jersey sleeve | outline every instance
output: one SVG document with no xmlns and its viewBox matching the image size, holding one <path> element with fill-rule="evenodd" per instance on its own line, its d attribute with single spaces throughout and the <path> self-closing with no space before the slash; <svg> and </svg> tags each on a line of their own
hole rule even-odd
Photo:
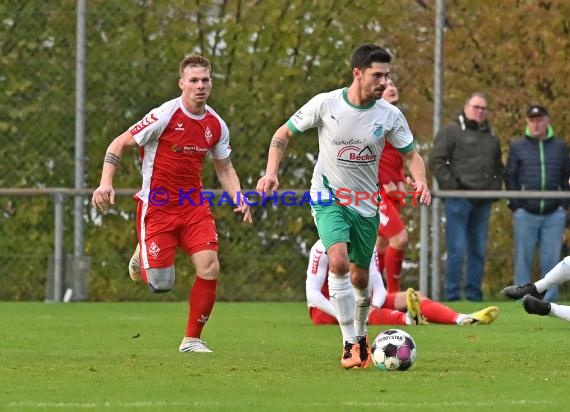
<svg viewBox="0 0 570 412">
<path fill-rule="evenodd" d="M 139 146 L 144 146 L 157 140 L 166 128 L 175 110 L 176 100 L 165 103 L 157 108 L 153 109 L 138 122 L 130 127 L 129 130 Z"/>
<path fill-rule="evenodd" d="M 211 151 L 214 158 L 219 160 L 224 159 L 230 156 L 231 151 L 230 140 L 230 134 L 226 122 L 219 118 L 221 127 L 221 136 L 217 144 L 213 147 Z"/>
<path fill-rule="evenodd" d="M 322 108 L 324 100 L 327 96 L 324 94 L 320 94 L 315 96 L 304 105 L 287 121 L 288 128 L 295 134 L 303 132 L 311 128 L 318 127 L 321 121 Z"/>
<path fill-rule="evenodd" d="M 390 121 L 387 137 L 391 144 L 400 152 L 405 154 L 413 150 L 415 147 L 413 136 L 406 119 L 400 110 L 394 107 L 395 112 L 393 116 L 391 116 L 391 123 Z"/>
</svg>

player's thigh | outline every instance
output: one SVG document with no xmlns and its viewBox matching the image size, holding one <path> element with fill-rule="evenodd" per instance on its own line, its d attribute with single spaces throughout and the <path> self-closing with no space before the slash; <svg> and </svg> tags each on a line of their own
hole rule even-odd
<svg viewBox="0 0 570 412">
<path fill-rule="evenodd" d="M 159 208 L 140 201 L 137 210 L 137 217 L 136 221 L 137 229 L 137 234 L 141 248 L 142 269 L 153 268 L 161 268 L 168 267 L 173 265 L 177 246 L 176 219 L 171 215 L 162 212 Z"/>
<path fill-rule="evenodd" d="M 349 243 L 350 239 L 350 220 L 346 213 L 346 207 L 340 206 L 333 202 L 329 205 L 324 205 L 316 204 L 311 207 L 311 211 L 318 230 L 319 236 L 326 250 L 328 250 L 334 243 Z"/>
<path fill-rule="evenodd" d="M 379 217 L 378 215 L 371 217 L 364 217 L 351 210 L 347 210 L 351 221 L 349 256 L 351 262 L 360 267 L 368 270 L 376 240 L 379 222 Z"/>
<path fill-rule="evenodd" d="M 391 201 L 386 201 L 382 206 L 381 212 L 387 217 L 385 219 L 381 219 L 379 228 L 378 233 L 383 236 L 387 238 L 392 238 L 403 230 L 405 229 L 405 225 L 401 218 L 398 210 Z"/>
<path fill-rule="evenodd" d="M 204 250 L 218 251 L 218 236 L 215 221 L 210 209 L 206 206 L 194 206 L 189 209 L 179 230 L 178 242 L 181 248 L 190 256 Z"/>
</svg>

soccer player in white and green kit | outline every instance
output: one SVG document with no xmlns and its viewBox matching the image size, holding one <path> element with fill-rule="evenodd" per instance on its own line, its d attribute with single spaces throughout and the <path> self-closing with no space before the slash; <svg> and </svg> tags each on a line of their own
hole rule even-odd
<svg viewBox="0 0 570 412">
<path fill-rule="evenodd" d="M 373 44 L 364 44 L 355 50 L 351 58 L 353 81 L 349 87 L 316 95 L 275 132 L 270 145 L 266 173 L 257 183 L 258 192 L 271 192 L 278 189 L 278 170 L 289 140 L 293 136 L 314 127 L 318 128 L 319 153 L 311 183 L 312 213 L 329 258 L 329 292 L 341 329 L 343 341 L 341 364 L 344 368 L 367 368 L 371 362 L 366 324 L 370 301 L 368 286 L 368 270 L 375 243 L 379 221 L 378 208 L 378 163 L 386 138 L 404 154 L 409 171 L 413 179 L 408 178 L 408 182 L 419 196 L 421 203 L 430 204 L 431 195 L 426 182 L 425 164 L 416 150 L 411 132 L 405 118 L 398 108 L 381 99 L 390 73 L 391 56 L 385 49 Z"/>
</svg>

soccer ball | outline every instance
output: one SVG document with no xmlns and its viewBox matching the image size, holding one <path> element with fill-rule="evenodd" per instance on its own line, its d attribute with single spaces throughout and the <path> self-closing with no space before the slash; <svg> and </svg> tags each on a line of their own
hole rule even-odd
<svg viewBox="0 0 570 412">
<path fill-rule="evenodd" d="M 372 360 L 374 364 L 379 370 L 386 371 L 390 371 L 397 370 L 404 371 L 410 368 L 415 361 L 417 352 L 415 343 L 412 337 L 405 331 L 398 329 L 389 329 L 380 333 L 374 340 L 371 346 Z"/>
</svg>

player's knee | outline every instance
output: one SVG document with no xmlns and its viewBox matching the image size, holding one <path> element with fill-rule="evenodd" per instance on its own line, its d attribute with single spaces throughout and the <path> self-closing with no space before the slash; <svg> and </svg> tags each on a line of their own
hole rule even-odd
<svg viewBox="0 0 570 412">
<path fill-rule="evenodd" d="M 329 256 L 329 270 L 334 273 L 338 275 L 342 275 L 348 272 L 350 268 L 349 261 L 345 257 L 338 255 L 333 256 Z"/>
<path fill-rule="evenodd" d="M 391 246 L 397 249 L 402 251 L 406 250 L 408 242 L 408 234 L 406 229 L 404 229 L 398 233 L 390 239 L 390 242 Z"/>
<path fill-rule="evenodd" d="M 162 293 L 170 291 L 173 288 L 175 279 L 175 271 L 174 266 L 170 266 L 165 268 L 150 268 L 146 270 L 148 281 L 148 286 L 150 290 L 154 293 Z"/>
</svg>

